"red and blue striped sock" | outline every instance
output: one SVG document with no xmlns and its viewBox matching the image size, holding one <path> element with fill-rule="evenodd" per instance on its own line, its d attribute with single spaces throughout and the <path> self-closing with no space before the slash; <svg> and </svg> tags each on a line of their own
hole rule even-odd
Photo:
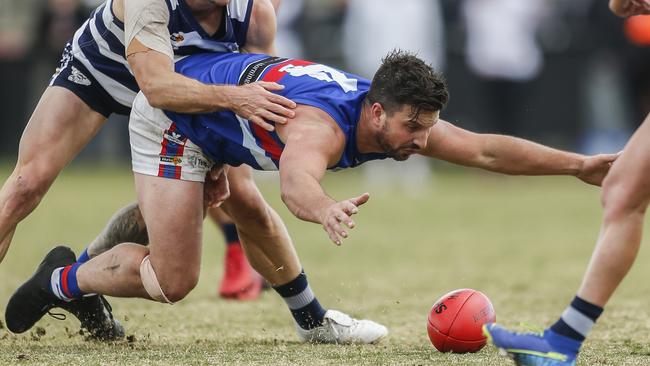
<svg viewBox="0 0 650 366">
<path fill-rule="evenodd" d="M 79 288 L 77 280 L 77 271 L 81 264 L 82 263 L 75 263 L 64 267 L 60 267 L 54 270 L 51 276 L 51 289 L 54 295 L 58 298 L 65 301 L 71 301 L 81 297 L 85 294 Z"/>
<path fill-rule="evenodd" d="M 78 263 L 84 263 L 91 259 L 90 258 L 87 251 L 88 251 L 87 247 L 79 256 L 77 260 Z"/>
</svg>

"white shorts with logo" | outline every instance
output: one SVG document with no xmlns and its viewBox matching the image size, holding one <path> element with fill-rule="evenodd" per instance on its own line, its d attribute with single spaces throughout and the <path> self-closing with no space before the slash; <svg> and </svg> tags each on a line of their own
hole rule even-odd
<svg viewBox="0 0 650 366">
<path fill-rule="evenodd" d="M 159 109 L 150 106 L 143 94 L 139 93 L 135 98 L 130 117 L 129 126 L 132 162 L 132 168 L 134 172 L 147 175 L 198 182 L 204 182 L 206 175 L 215 163 L 203 153 L 201 149 L 176 129 L 176 125 Z"/>
</svg>

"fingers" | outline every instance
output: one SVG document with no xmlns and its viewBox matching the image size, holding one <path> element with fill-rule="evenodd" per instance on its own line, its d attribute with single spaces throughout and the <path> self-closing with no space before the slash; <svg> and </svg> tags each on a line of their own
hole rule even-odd
<svg viewBox="0 0 650 366">
<path fill-rule="evenodd" d="M 272 102 L 291 109 L 296 108 L 296 103 L 289 99 L 279 95 L 271 92 L 283 90 L 284 86 L 280 84 L 272 82 L 258 82 L 254 84 L 259 85 L 265 89 L 273 94 L 273 99 L 271 99 Z"/>
<path fill-rule="evenodd" d="M 257 116 L 253 115 L 253 116 L 248 117 L 248 120 L 253 123 L 259 126 L 265 130 L 271 132 L 275 129 L 273 125 L 268 123 L 263 119 Z"/>
<path fill-rule="evenodd" d="M 369 193 L 365 193 L 357 197 L 353 198 L 348 201 L 352 202 L 355 206 L 359 206 L 366 203 L 369 199 L 370 197 Z"/>
<path fill-rule="evenodd" d="M 269 102 L 271 102 L 267 109 L 272 112 L 276 114 L 290 119 L 291 118 L 295 117 L 295 113 L 292 108 L 294 107 L 285 106 L 283 102 L 289 100 L 281 96 L 274 94 L 270 94 L 268 97 Z"/>
<path fill-rule="evenodd" d="M 251 84 L 254 85 L 258 85 L 271 92 L 276 91 L 282 90 L 284 89 L 284 85 L 279 84 L 279 83 L 262 81 L 258 81 Z"/>
</svg>

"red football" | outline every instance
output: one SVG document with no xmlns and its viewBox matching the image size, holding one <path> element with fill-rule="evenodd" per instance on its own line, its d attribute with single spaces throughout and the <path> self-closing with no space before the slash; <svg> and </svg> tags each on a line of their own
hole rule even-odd
<svg viewBox="0 0 650 366">
<path fill-rule="evenodd" d="M 482 325 L 488 323 L 495 322 L 496 316 L 490 300 L 481 292 L 470 289 L 459 289 L 446 294 L 435 303 L 429 313 L 427 326 L 429 338 L 436 349 L 442 352 L 453 352 L 457 353 L 476 352 L 485 346 L 486 338 L 482 333 Z"/>
</svg>

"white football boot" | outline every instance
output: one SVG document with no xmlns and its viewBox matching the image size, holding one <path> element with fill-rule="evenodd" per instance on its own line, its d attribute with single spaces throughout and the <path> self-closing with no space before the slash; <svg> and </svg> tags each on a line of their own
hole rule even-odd
<svg viewBox="0 0 650 366">
<path fill-rule="evenodd" d="M 385 326 L 369 320 L 358 320 L 353 318 L 348 315 L 336 310 L 327 310 L 324 316 L 323 325 L 312 329 L 306 330 L 296 324 L 298 335 L 301 342 L 343 344 L 367 344 L 376 343 L 388 334 L 388 330 Z"/>
</svg>

